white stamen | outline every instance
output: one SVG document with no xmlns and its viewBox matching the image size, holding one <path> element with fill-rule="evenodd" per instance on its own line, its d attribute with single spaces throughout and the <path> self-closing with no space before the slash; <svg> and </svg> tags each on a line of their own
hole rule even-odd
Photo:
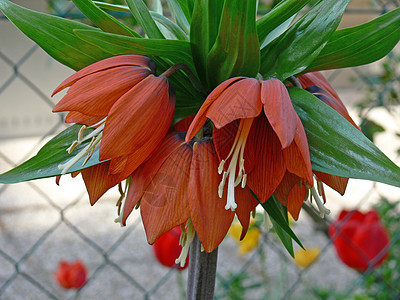
<svg viewBox="0 0 400 300">
<path fill-rule="evenodd" d="M 182 231 L 180 240 L 184 241 L 183 245 L 181 243 L 182 249 L 180 255 L 175 261 L 176 264 L 180 264 L 181 267 L 184 267 L 188 255 L 190 244 L 192 243 L 195 233 L 195 232 L 191 219 L 188 219 L 186 226 L 186 231 Z M 186 237 L 182 237 L 183 234 Z"/>
<path fill-rule="evenodd" d="M 87 160 L 89 160 L 95 150 L 97 149 L 102 138 L 102 132 L 99 133 L 96 138 L 91 140 L 90 144 L 85 147 L 77 154 L 74 157 L 64 164 L 61 164 L 57 167 L 62 170 L 60 175 L 65 175 L 73 165 L 74 165 L 81 159 L 86 155 L 88 155 L 83 165 L 87 163 Z"/>
<path fill-rule="evenodd" d="M 325 214 L 328 215 L 330 214 L 330 210 L 324 207 L 324 205 L 319 197 L 319 196 L 315 188 L 313 186 L 310 190 L 313 198 L 314 198 L 320 213 L 320 217 L 323 218 L 324 218 Z"/>
<path fill-rule="evenodd" d="M 244 174 L 242 179 L 241 188 L 244 188 L 246 186 L 247 180 L 247 174 Z"/>
<path fill-rule="evenodd" d="M 228 188 L 227 201 L 225 209 L 234 211 L 237 207 L 237 204 L 235 202 L 235 189 L 240 183 L 242 188 L 244 188 L 246 184 L 247 180 L 247 176 L 245 172 L 244 163 L 244 152 L 247 139 L 253 120 L 254 119 L 243 119 L 240 123 L 234 142 L 230 151 L 228 155 L 225 160 L 222 160 L 219 166 L 218 171 L 220 175 L 223 170 L 224 165 L 227 159 L 231 158 L 229 165 L 226 172 L 225 171 L 223 177 L 219 186 L 218 193 L 219 197 L 222 198 L 224 185 L 225 185 L 226 177 L 229 177 L 228 182 Z M 236 172 L 236 168 L 238 164 L 238 174 L 235 180 Z"/>
<path fill-rule="evenodd" d="M 69 148 L 65 150 L 69 153 L 67 154 L 71 154 L 76 147 L 80 145 L 80 144 L 76 139 Z"/>
<path fill-rule="evenodd" d="M 222 198 L 223 194 L 224 187 L 227 177 L 228 173 L 226 172 L 224 172 L 223 175 L 223 177 L 220 183 L 218 188 L 218 192 L 219 198 Z"/>
<path fill-rule="evenodd" d="M 222 174 L 225 162 L 225 160 L 221 160 L 221 161 L 218 168 L 218 174 Z"/>
<path fill-rule="evenodd" d="M 80 128 L 80 129 L 78 133 L 78 142 L 82 140 L 84 133 L 87 127 L 84 125 Z"/>
</svg>

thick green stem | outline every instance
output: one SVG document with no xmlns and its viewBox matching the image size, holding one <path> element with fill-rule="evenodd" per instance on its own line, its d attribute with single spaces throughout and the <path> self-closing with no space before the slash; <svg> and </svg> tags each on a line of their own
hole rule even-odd
<svg viewBox="0 0 400 300">
<path fill-rule="evenodd" d="M 215 282 L 216 274 L 217 262 L 218 248 L 210 253 L 206 253 L 205 251 L 201 252 L 201 243 L 196 233 L 192 242 L 190 250 L 188 281 L 187 293 L 186 300 L 212 300 L 214 295 Z"/>
</svg>

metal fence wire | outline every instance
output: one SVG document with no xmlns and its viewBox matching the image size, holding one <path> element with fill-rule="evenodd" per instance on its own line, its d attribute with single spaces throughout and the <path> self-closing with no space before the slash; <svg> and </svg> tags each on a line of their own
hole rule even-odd
<svg viewBox="0 0 400 300">
<path fill-rule="evenodd" d="M 0 185 L 0 299 L 119 299 L 126 296 L 132 299 L 185 299 L 186 271 L 166 268 L 158 264 L 146 240 L 138 212 L 131 217 L 127 227 L 121 228 L 112 221 L 116 216 L 115 191 L 108 192 L 94 207 L 90 206 L 82 181 L 63 176 L 59 188 L 52 178 L 11 185 Z M 400 277 L 400 213 L 396 203 L 400 199 L 398 191 L 387 186 L 354 180 L 345 196 L 340 197 L 328 191 L 328 208 L 331 204 L 334 216 L 341 208 L 362 209 L 377 205 L 391 233 L 390 259 L 384 266 L 361 273 L 347 267 L 339 261 L 331 241 L 326 236 L 326 224 L 333 219 L 317 222 L 303 211 L 299 220 L 292 228 L 306 247 L 320 247 L 320 255 L 313 264 L 306 268 L 299 268 L 288 254 L 272 230 L 263 229 L 257 248 L 243 255 L 238 255 L 236 242 L 228 236 L 221 245 L 219 252 L 215 299 L 400 299 L 399 281 Z M 0 16 L 0 172 L 4 172 L 32 156 L 50 137 L 65 128 L 62 115 L 50 114 L 56 100 L 50 98 L 51 91 L 72 72 L 51 59 L 36 45 L 14 28 L 4 15 Z M 338 87 L 344 101 L 349 97 L 353 113 L 360 112 L 359 123 L 379 119 L 386 130 L 375 139 L 378 144 L 389 144 L 390 157 L 396 159 L 396 150 L 400 147 L 396 133 L 400 127 L 400 116 L 395 102 L 400 80 L 398 76 L 398 56 L 392 52 L 389 63 L 380 62 L 372 67 L 361 67 L 347 71 L 339 70 L 328 73 L 331 83 Z M 61 259 L 71 261 L 76 259 L 83 261 L 88 270 L 88 281 L 80 290 L 66 290 L 61 288 L 53 276 Z M 361 1 L 353 1 L 346 12 L 345 20 L 369 20 L 400 5 L 399 1 Z M 40 10 L 64 17 L 76 13 L 70 0 L 56 6 L 51 0 L 17 1 L 25 6 Z M 364 107 L 353 105 L 359 102 L 353 99 L 363 101 Z M 386 76 L 379 76 L 383 66 Z"/>
</svg>

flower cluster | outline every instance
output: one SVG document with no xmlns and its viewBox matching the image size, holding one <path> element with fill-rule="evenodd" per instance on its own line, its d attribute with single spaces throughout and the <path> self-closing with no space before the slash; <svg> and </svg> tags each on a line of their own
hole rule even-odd
<svg viewBox="0 0 400 300">
<path fill-rule="evenodd" d="M 205 251 L 211 252 L 223 241 L 236 215 L 242 226 L 241 240 L 245 236 L 249 226 L 251 213 L 259 203 L 265 202 L 274 194 L 296 220 L 302 205 L 308 194 L 315 200 L 322 215 L 330 212 L 322 205 L 325 200 L 322 181 L 343 195 L 348 179 L 312 171 L 307 139 L 304 128 L 292 104 L 286 85 L 278 79 L 235 77 L 224 81 L 210 93 L 197 114 L 185 118 L 172 127 L 175 100 L 172 88 L 165 75 L 156 76 L 155 64 L 149 58 L 137 55 L 122 55 L 103 60 L 81 70 L 63 82 L 54 92 L 70 87 L 67 93 L 55 107 L 54 111 L 68 111 L 66 122 L 83 124 L 77 139 L 68 150 L 72 155 L 77 145 L 91 138 L 91 143 L 60 167 L 63 173 L 84 156 L 90 157 L 95 150 L 99 149 L 100 164 L 81 170 L 92 205 L 110 188 L 119 184 L 121 195 L 119 202 L 120 210 L 117 221 L 124 225 L 134 208 L 139 208 L 149 243 L 153 244 L 164 234 L 179 225 L 183 228 L 181 240 L 182 254 L 176 261 L 184 265 L 190 244 L 196 231 Z M 319 72 L 299 76 L 294 82 L 315 95 L 340 113 L 354 125 L 343 104 L 333 89 Z M 85 137 L 86 125 L 95 129 Z M 121 183 L 125 178 L 127 183 L 124 191 Z M 318 191 L 314 188 L 314 179 L 317 183 Z M 206 119 L 213 121 L 211 128 Z"/>
</svg>

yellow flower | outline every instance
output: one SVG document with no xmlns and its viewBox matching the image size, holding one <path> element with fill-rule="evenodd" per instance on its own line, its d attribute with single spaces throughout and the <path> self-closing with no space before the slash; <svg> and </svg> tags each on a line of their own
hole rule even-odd
<svg viewBox="0 0 400 300">
<path fill-rule="evenodd" d="M 238 254 L 242 255 L 255 249 L 258 247 L 259 241 L 261 235 L 261 231 L 256 227 L 250 227 L 250 228 L 247 232 L 246 236 L 240 242 L 241 231 L 242 233 L 242 227 L 239 222 L 234 222 L 236 223 L 233 223 L 229 230 L 229 234 L 239 245 Z"/>
<path fill-rule="evenodd" d="M 300 267 L 305 268 L 309 267 L 318 257 L 320 253 L 320 249 L 315 247 L 312 248 L 304 250 L 300 248 L 299 250 L 295 251 L 294 256 L 295 256 L 294 260 L 296 264 Z"/>
</svg>

